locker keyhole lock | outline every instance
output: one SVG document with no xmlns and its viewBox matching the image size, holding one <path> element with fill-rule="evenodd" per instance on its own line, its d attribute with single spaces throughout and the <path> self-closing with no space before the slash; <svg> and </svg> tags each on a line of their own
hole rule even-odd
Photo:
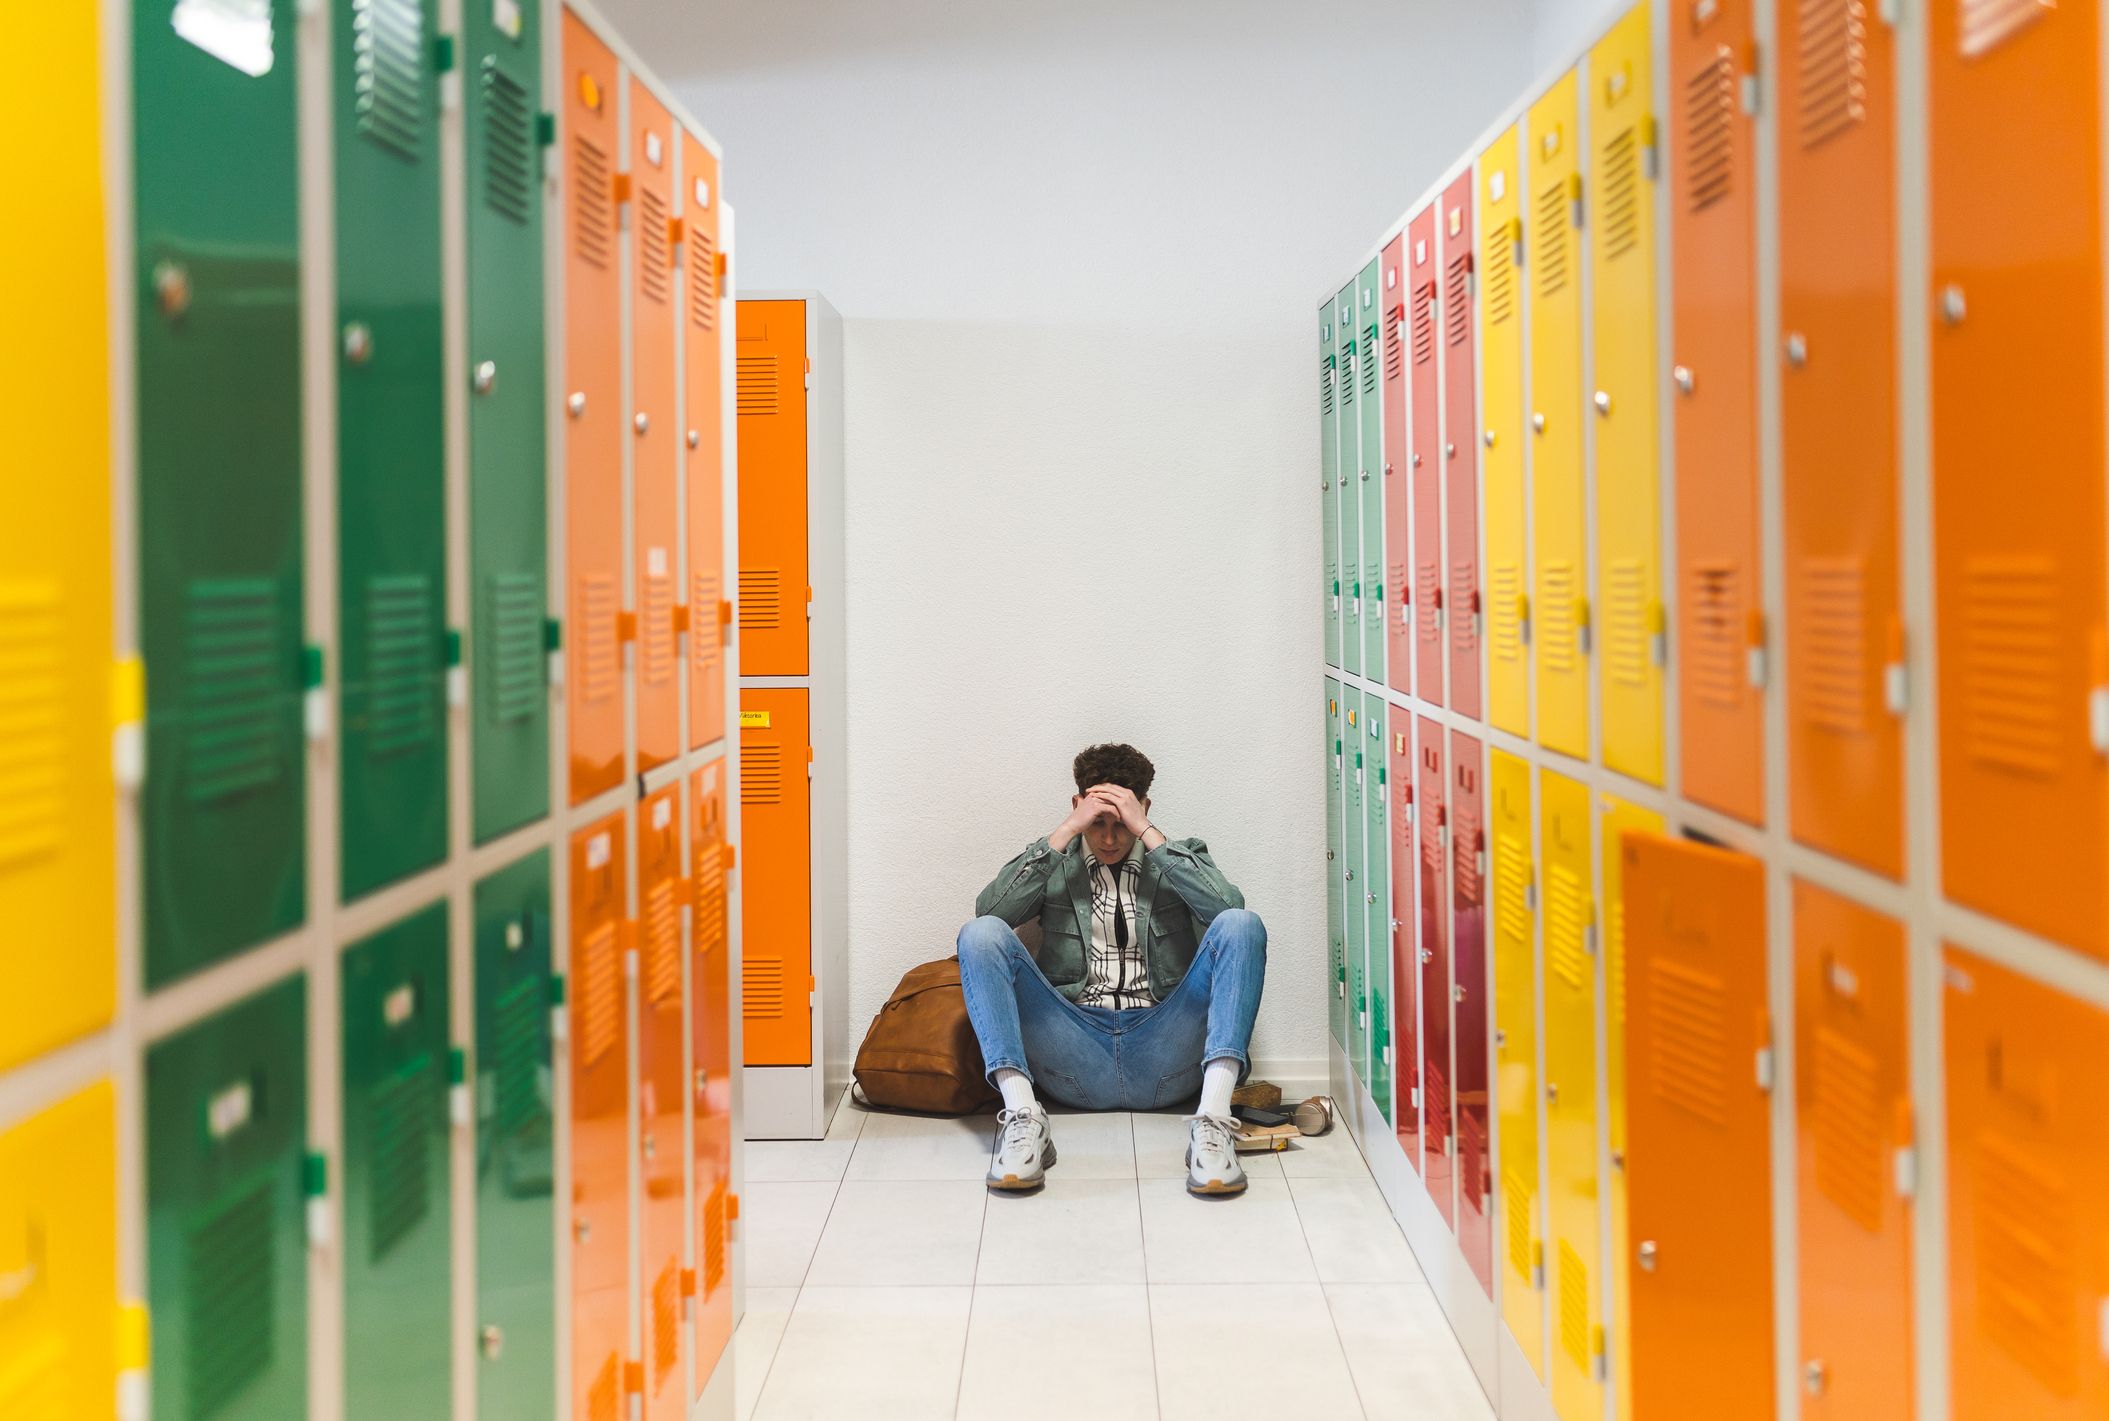
<svg viewBox="0 0 2109 1421">
<path fill-rule="evenodd" d="M 1693 395 L 1695 388 L 1695 378 L 1691 369 L 1687 366 L 1680 364 L 1673 368 L 1673 380 L 1680 392 L 1687 396 Z"/>
<path fill-rule="evenodd" d="M 1422 456 L 1417 452 L 1411 455 L 1410 463 L 1410 467 L 1416 469 L 1420 467 L 1422 463 Z"/>
<path fill-rule="evenodd" d="M 1445 455 L 1446 459 L 1454 459 L 1456 455 L 1456 446 L 1454 442 L 1446 442 L 1445 447 Z"/>
<path fill-rule="evenodd" d="M 490 394 L 495 388 L 497 376 L 497 368 L 494 361 L 485 360 L 478 363 L 474 370 L 473 381 L 475 391 L 479 394 Z"/>
<path fill-rule="evenodd" d="M 1485 447 L 1490 448 L 1495 447 L 1497 439 L 1497 432 L 1490 428 L 1484 431 L 1483 439 Z"/>
<path fill-rule="evenodd" d="M 1557 1103 L 1558 1097 L 1558 1087 L 1556 1082 L 1548 1081 L 1545 1087 L 1545 1093 L 1548 1103 Z"/>
<path fill-rule="evenodd" d="M 1638 1265 L 1643 1271 L 1653 1273 L 1656 1269 L 1658 1258 L 1658 1245 L 1652 1240 L 1644 1240 L 1639 1243 L 1637 1250 Z"/>
<path fill-rule="evenodd" d="M 157 264 L 154 271 L 154 287 L 158 304 L 163 314 L 171 320 L 179 318 L 186 312 L 191 300 L 191 286 L 187 270 L 181 263 L 164 261 Z"/>
<path fill-rule="evenodd" d="M 1508 1044 L 1505 1029 L 1497 1028 L 1495 1032 L 1495 1044 L 1499 1047 L 1504 1047 Z"/>
<path fill-rule="evenodd" d="M 1365 482 L 1369 481 L 1371 476 L 1368 471 L 1365 469 L 1360 471 L 1360 477 L 1361 481 Z"/>
<path fill-rule="evenodd" d="M 590 1222 L 584 1219 L 580 1219 L 575 1222 L 574 1231 L 576 1241 L 581 1244 L 589 1242 L 591 1238 L 591 1231 Z"/>
<path fill-rule="evenodd" d="M 1785 356 L 1790 367 L 1797 369 L 1805 367 L 1808 353 L 1805 337 L 1800 332 L 1792 332 L 1785 339 Z"/>
<path fill-rule="evenodd" d="M 485 1324 L 479 1330 L 479 1342 L 482 1355 L 487 1361 L 496 1361 L 502 1356 L 504 1339 L 502 1329 L 495 1324 Z"/>
<path fill-rule="evenodd" d="M 1944 323 L 1950 327 L 1959 326 L 1965 319 L 1967 312 L 1966 296 L 1960 285 L 1951 283 L 1942 288 L 1939 298 L 1940 315 Z"/>
<path fill-rule="evenodd" d="M 567 397 L 566 406 L 571 417 L 577 418 L 582 416 L 586 408 L 586 394 L 582 391 L 574 391 Z"/>
<path fill-rule="evenodd" d="M 1607 391 L 1598 390 L 1594 395 L 1593 404 L 1599 414 L 1607 417 L 1611 411 L 1611 399 Z"/>
<path fill-rule="evenodd" d="M 643 411 L 638 411 L 633 418 L 633 426 L 637 434 L 642 435 L 649 430 L 649 418 L 647 413 Z"/>
<path fill-rule="evenodd" d="M 656 1159 L 656 1140 L 654 1135 L 650 1133 L 645 1133 L 642 1140 L 642 1152 L 645 1160 L 650 1161 Z"/>
<path fill-rule="evenodd" d="M 1534 412 L 1532 416 L 1532 425 L 1534 432 L 1542 435 L 1546 429 L 1546 419 L 1542 412 Z"/>
<path fill-rule="evenodd" d="M 1821 1359 L 1812 1359 L 1805 1364 L 1804 1373 L 1804 1384 L 1807 1394 L 1812 1397 L 1821 1397 L 1827 1389 L 1827 1367 Z"/>
<path fill-rule="evenodd" d="M 1421 963 L 1427 964 L 1432 962 L 1433 954 L 1431 949 L 1425 947 L 1419 950 L 1419 959 Z"/>
<path fill-rule="evenodd" d="M 709 1075 L 707 1069 L 699 1068 L 695 1072 L 695 1079 L 694 1086 L 695 1092 L 699 1098 L 707 1093 L 709 1082 Z"/>
<path fill-rule="evenodd" d="M 699 447 L 700 438 L 697 430 L 692 428 L 686 431 L 686 441 L 687 447 L 693 450 Z"/>
<path fill-rule="evenodd" d="M 370 361 L 373 351 L 373 338 L 370 328 L 365 322 L 353 322 L 346 325 L 343 334 L 343 348 L 346 359 L 354 365 L 364 365 Z"/>
</svg>

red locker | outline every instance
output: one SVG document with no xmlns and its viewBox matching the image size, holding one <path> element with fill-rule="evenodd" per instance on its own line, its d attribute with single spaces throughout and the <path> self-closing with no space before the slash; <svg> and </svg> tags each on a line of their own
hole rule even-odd
<svg viewBox="0 0 2109 1421">
<path fill-rule="evenodd" d="M 683 1260 L 686 1217 L 684 1012 L 682 908 L 687 886 L 683 877 L 681 787 L 678 780 L 640 802 L 637 837 L 639 915 L 634 932 L 637 948 L 639 1141 L 636 1161 L 642 1270 L 644 1417 L 649 1421 L 683 1417 L 686 1412 L 684 1353 L 686 1342 Z"/>
<path fill-rule="evenodd" d="M 1411 286 L 1405 267 L 1405 236 L 1393 237 L 1380 258 L 1382 315 L 1384 333 L 1382 413 L 1385 539 L 1387 587 L 1391 589 L 1391 611 L 1387 629 L 1387 650 L 1390 686 L 1411 693 L 1414 643 L 1412 545 L 1409 520 L 1410 480 L 1400 477 L 1410 461 L 1407 414 L 1406 348 L 1408 343 L 1408 300 Z M 1410 786 L 1410 779 L 1398 780 L 1394 771 L 1394 783 Z"/>
<path fill-rule="evenodd" d="M 1481 716 L 1480 660 L 1482 603 L 1479 575 L 1477 392 L 1478 356 L 1475 330 L 1474 229 L 1474 174 L 1468 170 L 1452 183 L 1440 201 L 1443 296 L 1444 465 L 1447 493 L 1449 669 L 1449 706 L 1474 720 Z"/>
<path fill-rule="evenodd" d="M 1945 1036 L 1951 1384 L 1954 1421 L 2097 1421 L 2109 1412 L 2109 1129 L 2109 1014 L 1952 946 L 1946 951 Z"/>
<path fill-rule="evenodd" d="M 1756 382 L 1755 124 L 1740 100 L 1755 52 L 1751 0 L 1720 0 L 1691 8 L 1691 22 L 1670 24 L 1670 64 L 1682 101 L 1674 104 L 1672 232 L 1675 546 L 1683 583 L 1678 633 L 1681 772 L 1687 797 L 1750 823 L 1761 821 L 1763 790 L 1763 602 L 1759 555 Z M 1803 25 L 1818 11 L 1834 12 L 1839 28 L 1850 26 L 1843 4 L 1803 4 Z"/>
<path fill-rule="evenodd" d="M 1452 951 L 1455 1060 L 1453 1087 L 1457 1166 L 1457 1228 L 1460 1246 L 1474 1275 L 1491 1298 L 1493 1185 L 1489 1120 L 1491 1001 L 1486 953 L 1485 879 L 1488 862 L 1483 801 L 1484 757 L 1480 741 L 1453 731 L 1450 740 L 1449 840 L 1451 845 L 1454 919 Z"/>
<path fill-rule="evenodd" d="M 730 1236 L 733 1073 L 728 899 L 735 851 L 727 839 L 727 762 L 720 757 L 691 775 L 691 856 L 692 904 L 691 981 L 693 1064 L 695 1256 L 694 1277 L 698 1395 L 704 1389 L 732 1334 Z"/>
<path fill-rule="evenodd" d="M 1952 899 L 2099 956 L 2109 953 L 2109 842 L 2109 644 L 2105 644 L 2103 274 L 2100 6 L 2017 0 L 1929 6 L 1932 337 L 1933 483 L 1943 885 Z"/>
<path fill-rule="evenodd" d="M 1411 592 L 1415 625 L 1415 694 L 1428 705 L 1444 705 L 1444 581 L 1442 557 L 1442 474 L 1438 353 L 1441 347 L 1441 264 L 1435 208 L 1430 207 L 1410 219 L 1405 245 L 1410 316 L 1409 403 L 1411 415 L 1410 467 L 1413 527 L 1413 577 Z"/>
<path fill-rule="evenodd" d="M 720 276 L 718 162 L 705 145 L 684 130 L 677 205 L 683 230 L 685 299 L 681 320 L 684 348 L 684 432 L 682 453 L 687 500 L 689 683 L 689 745 L 698 749 L 725 737 L 727 701 L 725 639 L 732 611 L 724 589 L 723 439 L 724 387 L 720 318 L 723 289 Z"/>
<path fill-rule="evenodd" d="M 1420 1026 L 1422 1000 L 1417 988 L 1420 972 L 1416 909 L 1418 866 L 1415 838 L 1416 765 L 1409 716 L 1394 710 L 1387 778 L 1391 789 L 1391 903 L 1390 936 L 1393 959 L 1393 1037 L 1391 1046 L 1395 1096 L 1394 1121 L 1396 1136 L 1408 1162 L 1417 1172 L 1421 1170 L 1421 1062 Z"/>
<path fill-rule="evenodd" d="M 1456 1144 L 1454 1132 L 1450 923 L 1445 861 L 1447 837 L 1445 763 L 1442 727 L 1424 717 L 1418 721 L 1417 817 L 1420 857 L 1419 998 L 1423 1002 L 1422 1097 L 1425 1185 L 1446 1223 L 1457 1227 L 1453 1196 Z"/>
<path fill-rule="evenodd" d="M 678 442 L 676 436 L 676 301 L 674 178 L 676 131 L 666 108 L 635 77 L 629 78 L 632 322 L 632 494 L 634 574 L 637 766 L 642 771 L 670 761 L 680 750 L 680 666 L 676 606 L 679 599 Z"/>
<path fill-rule="evenodd" d="M 627 861 L 624 817 L 619 812 L 575 834 L 571 844 L 569 962 L 572 1186 L 569 1230 L 572 1241 L 572 1415 L 584 1417 L 615 1416 L 623 1400 L 629 1312 L 629 1037 L 625 963 L 630 944 L 626 911 Z"/>
</svg>

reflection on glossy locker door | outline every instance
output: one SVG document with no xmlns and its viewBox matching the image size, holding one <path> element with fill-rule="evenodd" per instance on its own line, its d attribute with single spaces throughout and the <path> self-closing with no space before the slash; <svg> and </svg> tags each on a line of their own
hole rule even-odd
<svg viewBox="0 0 2109 1421">
<path fill-rule="evenodd" d="M 1326 873 L 1329 953 L 1328 981 L 1329 1025 L 1334 1040 L 1346 1049 L 1347 975 L 1343 898 L 1345 887 L 1342 875 L 1346 859 L 1344 808 L 1345 715 L 1340 684 L 1329 678 L 1324 683 L 1326 710 L 1323 753 L 1326 769 L 1327 854 Z"/>
<path fill-rule="evenodd" d="M 1389 706 L 1375 694 L 1365 697 L 1362 743 L 1368 768 L 1365 795 L 1367 871 L 1364 898 L 1370 1005 L 1368 1073 L 1365 1078 L 1380 1111 L 1388 1122 L 1396 1117 L 1393 1099 L 1393 1021 L 1395 1005 L 1389 908 L 1391 903 L 1391 848 L 1388 831 L 1390 790 L 1386 730 L 1391 714 Z"/>
<path fill-rule="evenodd" d="M 117 1394 L 118 1232 L 117 1130 L 113 1089 L 100 1081 L 0 1132 L 0 1273 L 13 1283 L 5 1310 L 0 1310 L 0 1408 L 18 1421 L 63 1421 L 70 1417 L 108 1417 Z"/>
<path fill-rule="evenodd" d="M 1365 763 L 1361 692 L 1350 689 L 1344 693 L 1345 708 L 1343 750 L 1343 814 L 1346 843 L 1345 860 L 1340 873 L 1345 923 L 1347 1057 L 1352 1068 L 1367 1085 L 1368 1033 L 1368 941 L 1365 887 L 1368 872 L 1365 861 L 1368 787 L 1374 781 L 1374 770 Z"/>
<path fill-rule="evenodd" d="M 674 204 L 683 235 L 683 305 L 679 317 L 684 355 L 682 464 L 687 503 L 686 528 L 688 581 L 689 691 L 689 747 L 699 749 L 726 736 L 726 638 L 730 609 L 724 586 L 724 382 L 722 349 L 718 177 L 718 158 L 696 137 L 685 129 L 680 130 L 681 162 Z"/>
<path fill-rule="evenodd" d="M 1393 1120 L 1396 1137 L 1410 1167 L 1421 1171 L 1421 1016 L 1427 1005 L 1420 987 L 1421 969 L 1416 897 L 1419 869 L 1415 832 L 1416 765 L 1412 719 L 1405 711 L 1394 711 L 1389 729 L 1388 760 L 1389 805 L 1386 837 L 1391 858 L 1391 897 L 1388 948 L 1395 991 L 1389 1037 L 1396 1104 Z"/>
<path fill-rule="evenodd" d="M 1595 927 L 1589 792 L 1584 786 L 1561 775 L 1540 771 L 1541 859 L 1544 875 L 1544 999 L 1548 1254 L 1545 1265 L 1553 1318 L 1550 1394 L 1561 1421 L 1600 1417 L 1602 1411 L 1603 1293 L 1599 1255 Z"/>
<path fill-rule="evenodd" d="M 1908 1190 L 1916 1170 L 1909 1087 L 1907 948 L 1902 924 L 1800 879 L 1794 882 L 1799 1313 L 1804 1417 L 1817 1421 L 1913 1415 L 1912 1204 Z"/>
<path fill-rule="evenodd" d="M 1547 747 L 1580 759 L 1589 757 L 1588 661 L 1590 645 L 1583 465 L 1581 363 L 1581 178 L 1577 163 L 1579 144 L 1578 80 L 1570 72 L 1530 108 L 1526 123 L 1530 209 L 1525 226 L 1528 255 L 1524 275 L 1530 284 L 1531 524 L 1533 574 L 1528 627 L 1535 653 L 1538 741 Z"/>
<path fill-rule="evenodd" d="M 1629 1203 L 1624 1159 L 1628 1138 L 1627 1011 L 1627 952 L 1625 931 L 1622 842 L 1629 830 L 1663 832 L 1664 823 L 1660 815 L 1608 796 L 1601 801 L 1606 1045 L 1606 1122 L 1611 1164 L 1609 1187 L 1612 1249 L 1608 1269 L 1612 1306 L 1610 1362 L 1614 1397 L 1620 1418 L 1631 1416 L 1631 1349 L 1625 1343 L 1630 1334 Z"/>
<path fill-rule="evenodd" d="M 1480 652 L 1482 613 L 1479 558 L 1479 442 L 1476 433 L 1478 363 L 1475 336 L 1474 176 L 1469 170 L 1450 184 L 1439 205 L 1443 274 L 1444 477 L 1446 482 L 1446 517 L 1449 706 L 1475 721 L 1481 717 Z"/>
<path fill-rule="evenodd" d="M 1484 1291 L 1492 1297 L 1492 1241 L 1493 1187 L 1488 1099 L 1491 1002 L 1487 987 L 1485 883 L 1488 857 L 1483 786 L 1483 747 L 1477 739 L 1455 732 L 1451 734 L 1449 811 L 1453 905 L 1454 1122 L 1457 1140 L 1457 1229 L 1461 1250 Z"/>
<path fill-rule="evenodd" d="M 1934 554 L 1938 609 L 1943 884 L 1950 898 L 2099 956 L 2109 954 L 2109 876 L 2102 873 L 2109 810 L 2109 643 L 2105 643 L 2103 356 L 2099 6 L 1933 5 L 1930 24 L 1932 351 Z"/>
<path fill-rule="evenodd" d="M 0 745 L 0 921 L 8 925 L 0 957 L 0 1071 L 109 1021 L 116 1004 L 115 790 L 110 747 L 113 607 L 108 346 L 97 9 L 86 5 L 13 7 L 7 20 L 11 48 L 35 57 L 0 94 L 0 125 L 11 137 L 0 155 L 0 190 L 35 200 L 39 218 L 0 223 L 0 276 L 9 291 L 11 338 L 0 343 L 0 386 L 20 413 L 0 440 L 0 460 L 10 471 L 0 490 Z M 121 718 L 136 722 L 145 708 L 125 705 Z"/>
<path fill-rule="evenodd" d="M 1804 50 L 1783 28 L 1778 49 L 1786 128 L 1779 143 L 1779 249 L 1784 367 L 1781 400 L 1790 823 L 1795 839 L 1898 879 L 1903 869 L 1902 718 L 1905 708 L 1904 630 L 1900 614 L 1896 403 L 1895 40 L 1891 27 L 1862 19 L 1846 32 L 1861 47 L 1859 63 L 1836 43 Z M 1800 13 L 1829 21 L 1829 10 L 1811 6 Z"/>
<path fill-rule="evenodd" d="M 633 555 L 636 640 L 634 656 L 638 769 L 645 770 L 666 762 L 679 752 L 680 663 L 676 611 L 679 594 L 678 452 L 675 365 L 679 278 L 676 272 L 675 127 L 665 107 L 634 75 L 626 75 L 629 131 L 627 137 L 632 210 L 628 232 L 631 267 L 631 410 Z"/>
<path fill-rule="evenodd" d="M 1383 350 L 1382 481 L 1384 485 L 1385 615 L 1389 685 L 1403 692 L 1411 692 L 1415 634 L 1412 612 L 1413 550 L 1410 521 L 1413 485 L 1409 477 L 1408 396 L 1409 298 L 1413 283 L 1408 279 L 1405 233 L 1393 237 L 1380 254 Z"/>
<path fill-rule="evenodd" d="M 1441 259 L 1434 206 L 1411 217 L 1406 236 L 1406 280 L 1410 283 L 1409 302 L 1410 352 L 1409 367 L 1410 451 L 1409 460 L 1412 506 L 1412 583 L 1410 594 L 1415 632 L 1415 692 L 1422 701 L 1439 706 L 1444 703 L 1444 606 L 1440 371 L 1441 327 Z"/>
<path fill-rule="evenodd" d="M 683 1283 L 687 1172 L 684 1151 L 684 1108 L 686 1100 L 682 906 L 687 882 L 683 875 L 681 781 L 677 780 L 640 802 L 637 835 L 638 890 L 637 967 L 638 1074 L 635 1088 L 640 1132 L 636 1160 L 642 1270 L 638 1279 L 643 1320 L 643 1408 L 646 1421 L 684 1417 L 689 1399 L 685 1394 L 686 1300 Z"/>
<path fill-rule="evenodd" d="M 807 771 L 811 755 L 810 692 L 803 688 L 747 689 L 742 692 L 740 789 L 746 862 L 743 897 L 742 1003 L 745 1065 L 811 1065 L 812 1056 L 812 925 L 811 780 Z"/>
<path fill-rule="evenodd" d="M 561 94 L 564 137 L 564 420 L 567 705 L 571 804 L 577 805 L 620 784 L 624 773 L 624 724 L 621 636 L 622 503 L 621 499 L 622 401 L 620 226 L 617 192 L 620 145 L 616 59 L 603 41 L 567 7 L 562 22 Z"/>
<path fill-rule="evenodd" d="M 571 1415 L 590 1417 L 616 1414 L 624 1400 L 623 1365 L 628 1337 L 629 1219 L 628 1166 L 628 1014 L 626 980 L 626 833 L 624 817 L 619 812 L 573 835 L 569 886 L 571 1190 L 568 1224 L 571 1240 Z"/>
<path fill-rule="evenodd" d="M 1341 378 L 1339 342 L 1335 333 L 1335 302 L 1329 300 L 1318 309 L 1321 332 L 1320 387 L 1320 483 L 1322 499 L 1323 562 L 1321 569 L 1321 596 L 1324 607 L 1324 655 L 1329 666 L 1342 666 L 1342 630 L 1344 599 L 1341 553 L 1342 492 L 1339 447 L 1338 386 Z"/>
<path fill-rule="evenodd" d="M 2077 1421 L 2109 1414 L 2109 1339 L 2102 1335 L 2109 1280 L 2109 1134 L 2109 1014 L 1951 945 L 1945 955 L 1944 999 L 1952 1415 L 1959 1421 Z"/>
<path fill-rule="evenodd" d="M 1357 315 L 1358 291 L 1352 280 L 1338 294 L 1333 304 L 1337 358 L 1336 398 L 1340 544 L 1340 584 L 1343 670 L 1356 675 L 1363 674 L 1362 584 L 1361 579 L 1363 536 L 1381 537 L 1381 529 L 1365 530 L 1362 525 L 1360 491 L 1362 462 L 1359 383 L 1363 358 L 1374 359 L 1374 353 L 1361 350 Z"/>
<path fill-rule="evenodd" d="M 1524 274 L 1520 270 L 1525 200 L 1518 155 L 1521 125 L 1509 129 L 1478 157 L 1479 192 L 1480 288 L 1483 295 L 1479 372 L 1484 428 L 1466 431 L 1482 451 L 1485 513 L 1485 617 L 1488 651 L 1485 715 L 1489 724 L 1516 736 L 1529 736 L 1529 562 L 1527 558 L 1522 320 Z"/>
<path fill-rule="evenodd" d="M 1682 100 L 1672 108 L 1674 176 L 1671 195 L 1673 413 L 1676 479 L 1675 537 L 1680 578 L 1679 660 L 1680 772 L 1686 797 L 1754 824 L 1762 818 L 1763 769 L 1762 716 L 1763 641 L 1757 481 L 1754 120 L 1742 107 L 1743 67 L 1753 54 L 1752 0 L 1722 0 L 1670 25 L 1671 88 Z M 1826 38 L 1844 64 L 1857 32 L 1872 28 L 1835 3 L 1800 7 L 1807 45 Z M 1828 37 L 1819 23 L 1837 25 Z"/>
<path fill-rule="evenodd" d="M 694 1146 L 696 1392 L 701 1393 L 731 1337 L 733 1323 L 730 1262 L 732 1115 L 732 1050 L 729 900 L 734 851 L 727 839 L 727 762 L 719 757 L 695 771 L 690 780 L 693 902 L 691 968 Z"/>
<path fill-rule="evenodd" d="M 802 676 L 810 673 L 810 625 L 804 607 L 810 596 L 808 397 L 806 381 L 808 338 L 805 302 L 798 300 L 744 300 L 738 303 L 736 368 L 739 469 L 739 661 L 741 674 Z"/>
<path fill-rule="evenodd" d="M 1590 52 L 1590 201 L 1594 216 L 1592 255 L 1597 596 L 1602 642 L 1600 689 L 1604 764 L 1654 785 L 1663 781 L 1665 628 L 1661 580 L 1657 373 L 1655 187 L 1659 153 L 1652 93 L 1650 4 L 1640 2 Z"/>
<path fill-rule="evenodd" d="M 1417 723 L 1417 758 L 1416 813 L 1420 869 L 1419 988 L 1422 1004 L 1421 1096 L 1425 1183 L 1430 1196 L 1447 1225 L 1456 1228 L 1454 1200 L 1455 1177 L 1453 1019 L 1449 890 L 1446 847 L 1447 837 L 1445 751 L 1442 726 L 1423 717 Z"/>
<path fill-rule="evenodd" d="M 1764 864 L 1750 856 L 1635 831 L 1622 844 L 1632 1000 L 1628 1041 L 1630 1078 L 1638 1084 L 1630 1103 L 1627 1157 L 1633 1246 L 1631 1336 L 1632 1416 L 1639 1421 L 1689 1417 L 1693 1397 L 1706 1396 L 1722 1421 L 1756 1421 L 1774 1416 L 1769 1093 L 1771 1045 L 1767 1015 Z"/>
<path fill-rule="evenodd" d="M 1499 1246 L 1502 1310 L 1507 1327 L 1537 1376 L 1544 1377 L 1544 1233 L 1540 1210 L 1538 1023 L 1538 976 L 1535 950 L 1534 835 L 1529 765 L 1521 759 L 1497 749 L 1491 753 L 1489 802 L 1492 833 L 1492 913 L 1495 1007 L 1495 1104 L 1501 1160 Z"/>
<path fill-rule="evenodd" d="M 1386 529 L 1384 501 L 1387 490 L 1382 470 L 1383 450 L 1382 414 L 1384 402 L 1380 348 L 1380 263 L 1373 258 L 1358 277 L 1357 340 L 1359 387 L 1357 393 L 1360 456 L 1358 470 L 1362 548 L 1359 570 L 1362 585 L 1363 673 L 1370 681 L 1383 683 L 1388 626 L 1384 544 Z"/>
</svg>

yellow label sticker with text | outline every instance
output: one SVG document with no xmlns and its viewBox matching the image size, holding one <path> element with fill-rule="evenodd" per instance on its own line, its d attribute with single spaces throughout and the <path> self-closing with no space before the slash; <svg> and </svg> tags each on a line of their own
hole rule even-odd
<svg viewBox="0 0 2109 1421">
<path fill-rule="evenodd" d="M 744 710 L 740 714 L 740 728 L 771 728 L 771 712 Z"/>
</svg>

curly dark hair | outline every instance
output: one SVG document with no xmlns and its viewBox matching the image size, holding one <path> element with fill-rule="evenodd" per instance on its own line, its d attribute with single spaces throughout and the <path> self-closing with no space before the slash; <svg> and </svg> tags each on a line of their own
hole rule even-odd
<svg viewBox="0 0 2109 1421">
<path fill-rule="evenodd" d="M 1112 784 L 1128 788 L 1138 799 L 1147 798 L 1154 779 L 1154 767 L 1151 761 L 1133 746 L 1125 744 L 1099 744 L 1088 747 L 1074 758 L 1073 773 L 1079 794 L 1099 784 Z"/>
</svg>

